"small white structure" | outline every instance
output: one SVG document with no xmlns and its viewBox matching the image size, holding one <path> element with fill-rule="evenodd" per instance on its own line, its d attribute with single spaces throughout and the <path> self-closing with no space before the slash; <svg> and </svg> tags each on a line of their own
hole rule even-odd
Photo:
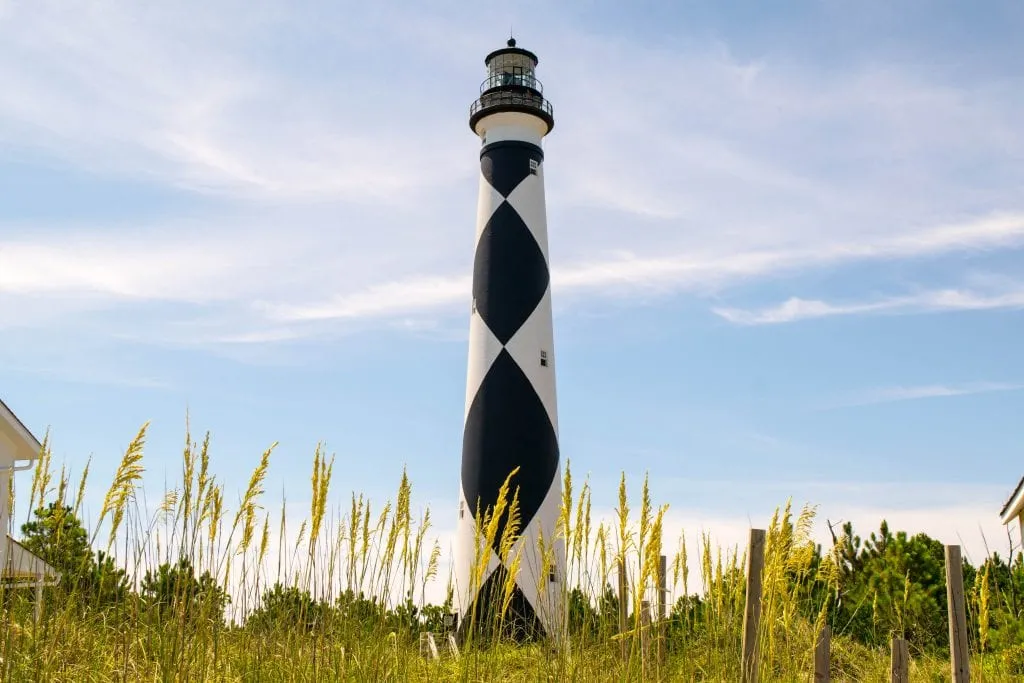
<svg viewBox="0 0 1024 683">
<path fill-rule="evenodd" d="M 1001 520 L 1004 525 L 1008 525 L 1016 520 L 1019 526 L 1021 535 L 1022 543 L 1024 543 L 1024 477 L 1022 477 L 1011 495 L 1004 505 L 1001 512 Z"/>
<path fill-rule="evenodd" d="M 60 579 L 60 574 L 40 558 L 30 552 L 10 536 L 10 525 L 12 480 L 14 473 L 32 468 L 34 461 L 40 457 L 41 444 L 9 408 L 0 399 L 0 580 L 11 586 L 34 587 L 37 591 L 37 611 L 40 604 L 42 586 L 56 584 Z"/>
</svg>

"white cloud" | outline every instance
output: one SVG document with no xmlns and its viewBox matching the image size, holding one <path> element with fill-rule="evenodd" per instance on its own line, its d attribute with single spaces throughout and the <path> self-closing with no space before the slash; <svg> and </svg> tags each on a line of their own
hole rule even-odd
<svg viewBox="0 0 1024 683">
<path fill-rule="evenodd" d="M 976 382 L 956 385 L 945 385 L 939 384 L 915 386 L 900 386 L 879 388 L 860 393 L 831 407 L 847 407 L 932 398 L 964 396 L 989 393 L 1013 391 L 1024 389 L 1024 384 L 1003 382 Z"/>
<path fill-rule="evenodd" d="M 268 307 L 272 315 L 278 315 L 289 320 L 318 320 L 374 317 L 384 315 L 391 316 L 449 305 L 459 301 L 468 301 L 472 281 L 468 276 L 459 278 L 432 277 L 418 278 L 375 286 L 337 298 L 327 304 L 279 308 Z"/>
<path fill-rule="evenodd" d="M 926 291 L 904 296 L 885 298 L 872 301 L 834 304 L 818 300 L 809 300 L 793 297 L 776 306 L 753 310 L 721 307 L 713 309 L 716 314 L 733 323 L 744 325 L 763 325 L 788 323 L 817 318 L 880 313 L 913 313 L 947 311 L 968 311 L 1024 308 L 1024 284 L 1017 284 L 1014 288 L 996 292 L 985 293 L 954 289 Z"/>
<path fill-rule="evenodd" d="M 639 290 L 672 291 L 695 291 L 732 284 L 743 279 L 767 276 L 791 270 L 848 262 L 931 255 L 967 248 L 980 249 L 1024 242 L 1024 215 L 979 220 L 959 225 L 946 225 L 895 238 L 880 238 L 858 244 L 834 243 L 788 250 L 640 257 L 627 253 L 592 262 L 553 268 L 551 283 L 557 297 L 580 291 L 614 296 L 633 296 Z M 411 279 L 373 286 L 319 305 L 297 305 L 278 307 L 272 310 L 285 319 L 314 320 L 345 319 L 439 309 L 466 300 L 470 287 L 469 277 L 416 277 Z M 715 309 L 718 314 L 734 322 L 774 322 L 776 318 L 818 317 L 835 313 L 826 303 L 791 300 L 778 309 L 760 315 L 729 309 Z M 1015 298 L 983 299 L 953 292 L 941 292 L 932 296 L 937 304 L 970 308 L 987 303 L 990 307 L 1009 304 Z M 892 301 L 879 304 L 863 304 L 857 312 L 880 310 L 893 306 Z"/>
<path fill-rule="evenodd" d="M 43 299 L 62 311 L 132 306 L 135 315 L 154 302 L 181 304 L 171 329 L 161 317 L 150 331 L 158 338 L 263 343 L 320 334 L 334 322 L 401 319 L 415 329 L 427 324 L 416 317 L 454 310 L 467 299 L 476 143 L 463 121 L 499 9 L 469 16 L 453 7 L 427 13 L 416 7 L 300 10 L 281 3 L 136 7 L 106 1 L 70 9 L 62 2 L 9 6 L 0 34 L 6 49 L 0 57 L 0 148 L 40 154 L 105 178 L 123 177 L 215 195 L 230 207 L 202 213 L 184 228 L 172 216 L 127 235 L 125 226 L 64 224 L 57 238 L 52 226 L 0 224 L 0 296 Z M 559 119 L 547 146 L 553 280 L 557 301 L 581 292 L 618 296 L 679 291 L 703 292 L 774 274 L 868 260 L 907 259 L 959 251 L 1011 249 L 1024 244 L 1019 165 L 1009 163 L 1024 147 L 1015 126 L 1022 90 L 985 78 L 957 84 L 941 73 L 899 65 L 862 64 L 837 72 L 787 54 L 740 59 L 725 46 L 697 40 L 675 50 L 653 50 L 617 37 L 586 35 L 570 14 L 555 13 L 530 36 Z M 793 299 L 779 311 L 722 310 L 723 317 L 754 322 L 842 314 L 842 305 Z M 854 312 L 896 309 L 906 304 L 887 300 L 854 305 Z M 962 168 L 973 165 L 989 169 L 964 181 Z M 599 71 L 589 61 L 595 52 L 606 56 Z M 430 63 L 429 76 L 405 65 Z"/>
<path fill-rule="evenodd" d="M 361 236 L 322 237 L 319 228 L 325 216 L 302 213 L 310 222 L 284 234 L 275 228 L 276 216 L 249 221 L 236 216 L 223 218 L 217 231 L 207 231 L 199 224 L 175 224 L 129 232 L 79 232 L 69 237 L 44 234 L 0 241 L 0 305 L 23 314 L 7 316 L 5 325 L 52 326 L 55 315 L 133 306 L 138 318 L 152 318 L 154 336 L 166 341 L 180 338 L 190 343 L 269 343 L 320 335 L 338 325 L 399 320 L 422 328 L 421 316 L 450 315 L 469 300 L 470 276 L 458 274 L 425 275 L 414 259 L 394 262 L 388 251 L 346 253 Z M 704 293 L 748 280 L 795 270 L 901 257 L 930 256 L 963 249 L 990 249 L 1024 243 L 1024 216 L 1006 215 L 925 229 L 895 237 L 880 236 L 855 243 L 826 241 L 797 247 L 727 252 L 706 248 L 703 252 L 649 256 L 623 252 L 566 265 L 554 264 L 552 280 L 556 300 L 571 305 L 577 294 L 616 298 L 684 291 Z M 717 308 L 715 313 L 735 323 L 753 325 L 868 312 L 1024 307 L 1024 285 L 1012 290 L 1002 281 L 1000 293 L 983 294 L 951 289 L 861 303 L 839 304 L 795 299 L 764 310 Z M 144 312 L 152 302 L 185 305 L 173 318 Z M 429 264 L 433 253 L 427 245 L 416 255 L 422 264 Z M 381 281 L 381 273 L 393 268 L 409 275 Z"/>
<path fill-rule="evenodd" d="M 246 6 L 212 8 L 194 2 L 152 9 L 103 1 L 75 8 L 59 3 L 40 2 L 14 7 L 0 28 L 4 51 L 0 58 L 0 124 L 0 146 L 41 150 L 94 172 L 149 178 L 186 188 L 258 201 L 330 198 L 355 202 L 413 200 L 418 192 L 466 174 L 460 161 L 473 142 L 451 145 L 444 136 L 420 136 L 415 145 L 408 145 L 408 135 L 393 135 L 403 100 L 417 95 L 402 88 L 382 89 L 371 102 L 384 115 L 371 116 L 365 83 L 353 94 L 350 83 L 359 72 L 331 69 L 335 88 L 304 87 L 294 75 L 262 62 L 258 49 L 266 44 L 266 30 L 280 19 L 283 6 L 266 5 L 258 12 Z M 443 111 L 426 99 L 417 107 L 418 127 L 442 131 L 456 126 L 431 118 Z M 361 59 L 358 49 L 342 54 L 354 63 Z"/>
<path fill-rule="evenodd" d="M 861 313 L 879 310 L 891 310 L 891 301 L 862 304 L 855 304 L 844 306 L 834 306 L 821 301 L 807 300 L 794 297 L 775 307 L 754 311 L 731 308 L 713 308 L 714 312 L 721 317 L 733 323 L 748 325 L 770 324 L 795 321 L 808 318 L 825 317 L 835 315 Z"/>
<path fill-rule="evenodd" d="M 989 249 L 1024 244 L 1024 214 L 997 216 L 919 230 L 897 236 L 867 235 L 856 241 L 819 239 L 809 244 L 780 246 L 774 249 L 739 251 L 734 250 L 708 251 L 696 254 L 638 258 L 628 254 L 616 259 L 576 267 L 556 274 L 555 280 L 569 286 L 598 286 L 615 283 L 654 285 L 661 284 L 714 285 L 748 277 L 771 275 L 800 268 L 813 268 L 850 262 L 931 256 L 966 249 Z"/>
</svg>

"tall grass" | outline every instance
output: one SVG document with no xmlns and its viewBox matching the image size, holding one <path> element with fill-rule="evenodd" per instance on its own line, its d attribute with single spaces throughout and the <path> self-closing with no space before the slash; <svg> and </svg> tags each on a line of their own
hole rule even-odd
<svg viewBox="0 0 1024 683">
<path fill-rule="evenodd" d="M 744 551 L 717 546 L 708 534 L 701 535 L 695 548 L 699 577 L 691 576 L 691 552 L 686 536 L 665 539 L 667 506 L 654 504 L 645 478 L 635 511 L 624 474 L 613 518 L 593 517 L 589 482 L 575 491 L 570 466 L 565 467 L 558 529 L 567 553 L 567 614 L 561 631 L 550 641 L 521 645 L 508 638 L 506 626 L 518 556 L 514 548 L 519 529 L 518 496 L 510 475 L 494 510 L 483 510 L 479 548 L 497 547 L 504 564 L 513 568 L 493 598 L 493 609 L 478 615 L 458 655 L 435 660 L 419 654 L 420 631 L 441 631 L 444 607 L 427 604 L 428 586 L 439 584 L 451 601 L 450 578 L 442 573 L 442 545 L 433 535 L 430 510 L 413 515 L 413 485 L 402 471 L 394 499 L 377 504 L 353 492 L 344 508 L 332 507 L 334 462 L 319 446 L 312 457 L 309 515 L 293 530 L 283 500 L 277 514 L 263 507 L 273 446 L 261 455 L 236 505 L 212 471 L 208 435 L 198 444 L 186 433 L 180 480 L 152 507 L 143 498 L 145 425 L 126 448 L 89 538 L 127 572 L 128 591 L 109 601 L 79 583 L 48 588 L 40 621 L 35 621 L 29 592 L 1 587 L 0 672 L 4 681 L 56 680 L 75 681 L 320 681 L 490 680 L 537 681 L 738 680 L 744 596 Z M 817 560 L 811 534 L 815 509 L 793 510 L 788 503 L 774 514 L 767 529 L 760 643 L 762 680 L 810 680 L 815 633 L 825 622 L 837 572 L 829 553 Z M 65 470 L 55 471 L 47 442 L 35 471 L 30 494 L 33 509 L 55 502 L 80 517 L 89 469 L 74 488 Z M 833 640 L 836 680 L 886 680 L 887 654 L 860 646 L 838 633 Z M 928 657 L 915 660 L 914 677 L 940 677 L 948 664 Z M 620 565 L 629 575 L 625 629 L 620 629 L 617 584 Z M 664 619 L 640 609 L 646 604 L 656 611 L 662 579 L 668 587 Z M 478 583 L 485 574 L 487 556 L 481 551 L 473 575 Z M 990 587 L 981 581 L 977 603 L 987 607 Z M 545 564 L 552 562 L 553 539 L 543 539 Z M 660 577 L 660 556 L 668 555 L 667 576 Z M 999 680 L 1000 671 L 990 668 L 988 680 Z"/>
</svg>

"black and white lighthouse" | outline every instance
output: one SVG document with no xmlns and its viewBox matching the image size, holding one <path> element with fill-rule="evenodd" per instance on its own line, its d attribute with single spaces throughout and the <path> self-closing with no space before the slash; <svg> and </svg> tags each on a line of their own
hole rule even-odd
<svg viewBox="0 0 1024 683">
<path fill-rule="evenodd" d="M 565 544 L 558 534 L 561 488 L 552 315 L 542 140 L 554 126 L 553 109 L 535 75 L 538 57 L 509 39 L 507 46 L 486 55 L 487 76 L 470 110 L 469 127 L 481 138 L 479 191 L 474 264 L 459 516 L 457 528 L 454 580 L 455 599 L 462 633 L 474 619 L 487 619 L 502 601 L 500 597 L 513 568 L 515 584 L 505 621 L 523 636 L 558 636 L 564 621 Z M 510 492 L 518 492 L 520 531 L 506 564 L 499 559 L 499 536 L 489 548 L 481 538 L 483 516 L 494 506 L 503 482 L 518 467 Z"/>
</svg>

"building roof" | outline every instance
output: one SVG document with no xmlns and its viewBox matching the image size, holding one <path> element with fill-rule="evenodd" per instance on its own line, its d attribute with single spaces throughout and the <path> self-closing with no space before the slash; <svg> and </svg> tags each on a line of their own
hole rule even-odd
<svg viewBox="0 0 1024 683">
<path fill-rule="evenodd" d="M 0 436 L 6 436 L 15 446 L 15 460 L 30 460 L 38 458 L 42 447 L 39 441 L 4 402 L 0 398 Z"/>
<path fill-rule="evenodd" d="M 1002 523 L 1007 524 L 1024 514 L 1024 477 L 1022 477 L 1001 510 Z"/>
<path fill-rule="evenodd" d="M 8 558 L 5 566 L 0 566 L 0 579 L 19 584 L 29 584 L 33 585 L 38 583 L 51 584 L 59 582 L 61 575 L 57 570 L 27 549 L 19 542 L 7 535 Z"/>
</svg>

